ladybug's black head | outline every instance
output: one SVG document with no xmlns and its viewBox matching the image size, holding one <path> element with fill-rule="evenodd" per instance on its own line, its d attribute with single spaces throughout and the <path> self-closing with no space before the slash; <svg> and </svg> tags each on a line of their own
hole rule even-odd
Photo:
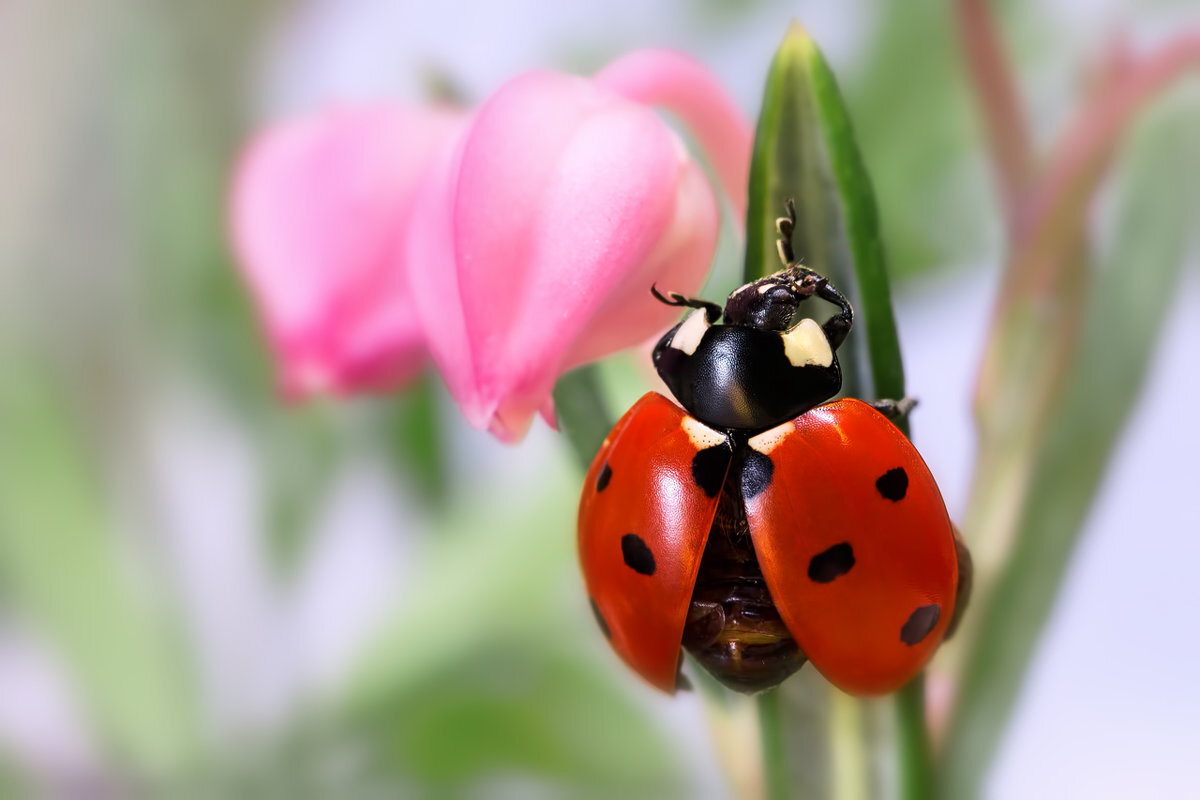
<svg viewBox="0 0 1200 800">
<path fill-rule="evenodd" d="M 775 331 L 784 331 L 791 327 L 794 315 L 801 303 L 809 299 L 820 285 L 828 285 L 826 281 L 815 273 L 800 267 L 792 267 L 740 287 L 730 294 L 724 309 L 724 323 L 730 325 L 741 325 Z"/>
<path fill-rule="evenodd" d="M 801 266 L 793 266 L 731 292 L 724 309 L 724 323 L 717 324 L 723 311 L 714 303 L 673 294 L 666 297 L 653 290 L 662 302 L 696 309 L 661 338 L 652 354 L 658 372 L 677 399 L 694 417 L 714 428 L 752 432 L 764 430 L 791 419 L 834 396 L 841 388 L 841 375 L 835 352 L 851 328 L 853 312 L 846 298 L 824 278 Z M 837 305 L 839 312 L 822 324 L 797 314 L 803 304 L 815 296 Z"/>
</svg>

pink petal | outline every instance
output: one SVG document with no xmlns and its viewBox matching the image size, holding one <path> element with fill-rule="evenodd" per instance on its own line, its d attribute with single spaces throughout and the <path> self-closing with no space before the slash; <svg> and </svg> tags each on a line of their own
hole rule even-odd
<svg viewBox="0 0 1200 800">
<path fill-rule="evenodd" d="M 279 358 L 283 390 L 293 396 L 324 390 L 386 389 L 408 378 L 424 358 L 422 331 L 413 314 L 402 267 L 395 256 L 417 185 L 431 157 L 463 123 L 461 113 L 437 109 L 415 110 L 383 106 L 339 110 L 273 127 L 260 135 L 244 154 L 234 177 L 231 224 L 240 265 L 257 301 L 269 337 Z"/>
<path fill-rule="evenodd" d="M 686 290 L 698 286 L 709 266 L 716 232 L 713 196 L 673 133 L 648 109 L 586 80 L 552 73 L 534 73 L 509 82 L 482 108 L 456 153 L 444 160 L 425 186 L 410 228 L 409 270 L 418 311 L 428 331 L 432 354 L 469 421 L 509 441 L 524 435 L 535 412 L 545 407 L 555 380 L 579 349 L 590 358 L 639 341 L 670 323 L 675 311 L 655 303 L 647 289 L 663 273 Z M 710 224 L 690 230 L 697 220 Z"/>
<path fill-rule="evenodd" d="M 664 50 L 645 50 L 632 53 L 615 61 L 596 75 L 595 82 L 640 103 L 662 107 L 676 114 L 699 140 L 742 224 L 745 217 L 753 133 L 752 127 L 738 106 L 717 79 L 700 63 L 680 53 Z"/>
<path fill-rule="evenodd" d="M 693 161 L 686 161 L 681 166 L 676 187 L 673 214 L 653 249 L 643 261 L 637 272 L 630 275 L 595 310 L 592 324 L 585 329 L 570 349 L 563 369 L 569 369 L 641 343 L 648 337 L 655 337 L 679 317 L 679 311 L 655 301 L 649 291 L 651 284 L 657 284 L 660 290 L 695 295 L 704 283 L 717 243 L 720 221 L 716 202 L 703 171 Z"/>
</svg>

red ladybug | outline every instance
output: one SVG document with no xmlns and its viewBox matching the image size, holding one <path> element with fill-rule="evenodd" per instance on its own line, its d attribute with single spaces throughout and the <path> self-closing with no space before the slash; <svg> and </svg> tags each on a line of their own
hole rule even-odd
<svg viewBox="0 0 1200 800">
<path fill-rule="evenodd" d="M 594 460 L 585 481 L 578 518 L 578 544 L 586 587 L 599 625 L 618 654 L 652 685 L 671 693 L 676 688 L 684 647 L 723 684 L 740 691 L 755 692 L 775 686 L 809 660 L 832 682 L 849 693 L 874 694 L 895 690 L 916 675 L 934 652 L 953 620 L 960 575 L 956 538 L 937 485 L 917 451 L 882 412 L 906 413 L 908 404 L 844 399 L 828 402 L 842 386 L 836 351 L 850 330 L 854 312 L 840 292 L 814 272 L 794 265 L 733 291 L 723 309 L 707 301 L 653 292 L 661 301 L 695 309 L 658 342 L 653 356 L 657 371 L 683 408 L 657 393 L 647 393 L 615 425 Z M 822 325 L 795 312 L 814 295 L 840 309 Z"/>
</svg>

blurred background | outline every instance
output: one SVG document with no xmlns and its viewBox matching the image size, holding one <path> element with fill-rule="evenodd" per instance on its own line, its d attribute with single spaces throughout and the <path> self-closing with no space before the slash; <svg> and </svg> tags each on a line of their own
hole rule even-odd
<svg viewBox="0 0 1200 800">
<path fill-rule="evenodd" d="M 232 163 L 244 138 L 268 121 L 338 101 L 392 97 L 417 103 L 436 87 L 475 102 L 522 70 L 546 67 L 589 73 L 626 51 L 645 46 L 679 47 L 711 67 L 753 119 L 769 59 L 793 17 L 822 45 L 842 84 L 878 191 L 911 392 L 921 398 L 913 432 L 956 515 L 966 502 L 973 456 L 970 394 L 1004 250 L 1002 223 L 951 18 L 943 2 L 608 1 L 601 7 L 533 2 L 437 4 L 375 0 L 156 2 L 152 0 L 9 0 L 0 7 L 0 165 L 0 794 L 119 796 L 162 785 L 283 794 L 295 787 L 378 787 L 409 794 L 547 796 L 582 791 L 725 797 L 743 729 L 712 729 L 698 697 L 661 698 L 623 669 L 592 626 L 574 556 L 574 519 L 579 477 L 565 442 L 540 425 L 515 449 L 468 428 L 432 374 L 403 395 L 283 407 L 275 394 L 273 366 L 227 248 L 224 202 Z M 987 787 L 995 798 L 1181 796 L 1196 785 L 1200 730 L 1200 601 L 1195 399 L 1200 393 L 1200 272 L 1194 235 L 1177 286 L 1147 288 L 1167 320 L 1140 400 L 1111 461 Z M 1067 119 L 1099 51 L 1117 31 L 1150 45 L 1200 13 L 1184 0 L 1064 0 L 997 4 L 1035 134 L 1043 144 Z M 646 390 L 636 366 L 625 357 L 606 367 L 618 401 Z M 1149 216 L 1182 202 L 1173 185 L 1139 199 Z M 1195 80 L 1155 105 L 1197 109 Z M 1103 234 L 1110 189 L 1093 222 Z M 717 256 L 736 269 L 735 246 Z"/>
</svg>

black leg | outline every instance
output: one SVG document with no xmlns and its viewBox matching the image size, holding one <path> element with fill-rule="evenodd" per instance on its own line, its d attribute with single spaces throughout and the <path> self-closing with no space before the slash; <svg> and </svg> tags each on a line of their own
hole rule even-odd
<svg viewBox="0 0 1200 800">
<path fill-rule="evenodd" d="M 817 296 L 839 307 L 840 312 L 826 321 L 822 327 L 831 346 L 835 350 L 839 348 L 852 328 L 853 320 L 853 310 L 848 300 L 833 286 L 823 279 L 816 291 Z"/>
<path fill-rule="evenodd" d="M 704 310 L 709 324 L 715 324 L 722 314 L 722 308 L 717 304 L 698 298 L 692 298 L 673 292 L 668 292 L 665 296 L 657 290 L 656 286 L 652 285 L 651 292 L 655 298 L 665 305 L 700 309 Z"/>
<path fill-rule="evenodd" d="M 969 603 L 973 586 L 973 559 L 957 527 L 953 525 L 958 573 L 958 584 L 956 589 L 955 606 L 954 613 L 948 626 L 944 637 L 947 641 L 956 631 L 963 615 Z"/>
<path fill-rule="evenodd" d="M 777 218 L 776 227 L 779 234 L 777 246 L 780 257 L 785 267 L 791 267 L 795 260 L 792 244 L 792 238 L 796 221 L 796 215 L 794 201 L 790 196 L 785 202 L 787 213 L 786 217 Z"/>
<path fill-rule="evenodd" d="M 869 403 L 869 405 L 892 421 L 906 420 L 909 414 L 919 401 L 909 395 L 900 400 L 884 399 Z"/>
<path fill-rule="evenodd" d="M 824 277 L 805 267 L 793 265 L 787 271 L 798 296 L 805 297 L 814 295 L 840 308 L 840 312 L 825 322 L 822 328 L 833 349 L 838 349 L 852 328 L 853 318 L 853 309 L 846 297 Z"/>
</svg>

